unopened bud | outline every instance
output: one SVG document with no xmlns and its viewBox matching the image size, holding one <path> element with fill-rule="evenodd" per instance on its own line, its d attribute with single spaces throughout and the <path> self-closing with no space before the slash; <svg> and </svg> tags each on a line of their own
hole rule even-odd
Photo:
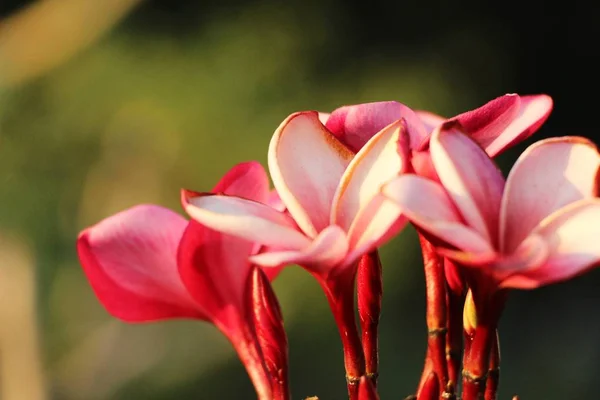
<svg viewBox="0 0 600 400">
<path fill-rule="evenodd" d="M 466 297 L 464 306 L 463 317 L 463 328 L 465 332 L 468 336 L 472 336 L 477 328 L 477 314 L 475 304 L 473 298 L 472 292 L 473 291 L 469 290 Z"/>
<path fill-rule="evenodd" d="M 252 314 L 254 318 L 256 333 L 264 359 L 266 367 L 271 379 L 275 399 L 289 399 L 288 370 L 288 348 L 287 337 L 284 329 L 281 309 L 268 279 L 262 270 L 257 267 L 252 270 L 251 278 Z"/>
</svg>

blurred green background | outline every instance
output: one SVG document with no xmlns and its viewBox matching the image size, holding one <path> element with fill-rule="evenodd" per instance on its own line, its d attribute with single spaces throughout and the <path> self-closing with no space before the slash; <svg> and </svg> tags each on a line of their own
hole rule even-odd
<svg viewBox="0 0 600 400">
<path fill-rule="evenodd" d="M 179 188 L 207 190 L 235 163 L 254 158 L 266 165 L 266 151 L 272 132 L 289 113 L 306 109 L 331 110 L 343 104 L 392 99 L 449 116 L 473 108 L 505 92 L 548 93 L 555 99 L 555 112 L 536 138 L 577 133 L 598 141 L 598 131 L 591 126 L 597 102 L 583 102 L 581 93 L 593 93 L 599 84 L 590 41 L 599 35 L 598 14 L 571 1 L 568 8 L 543 2 L 485 3 L 468 0 L 458 2 L 308 1 L 244 1 L 200 2 L 189 0 L 44 0 L 40 1 L 2 0 L 0 7 L 0 395 L 2 400 L 73 399 L 253 399 L 253 390 L 231 347 L 212 326 L 191 320 L 129 326 L 111 318 L 97 302 L 79 266 L 73 245 L 80 230 L 124 208 L 141 203 L 156 203 L 179 210 Z M 523 399 L 599 399 L 597 381 L 600 370 L 600 275 L 597 271 L 567 283 L 530 292 L 513 293 L 501 323 L 502 359 L 501 400 L 519 392 Z M 397 400 L 413 392 L 420 375 L 425 347 L 423 279 L 415 233 L 410 228 L 383 249 L 385 297 L 381 329 L 381 398 Z M 323 400 L 345 398 L 342 355 L 336 330 L 319 287 L 305 272 L 292 266 L 274 284 L 282 304 L 290 342 L 291 378 L 294 399 L 317 394 Z M 506 169 L 529 141 L 499 160 Z"/>
</svg>

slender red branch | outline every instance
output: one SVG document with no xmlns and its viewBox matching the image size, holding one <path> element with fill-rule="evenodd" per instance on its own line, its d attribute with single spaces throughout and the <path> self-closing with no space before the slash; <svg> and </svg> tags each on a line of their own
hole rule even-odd
<svg viewBox="0 0 600 400">
<path fill-rule="evenodd" d="M 482 400 L 485 388 L 489 363 L 490 353 L 496 330 L 496 326 L 483 322 L 476 327 L 470 347 L 469 351 L 464 360 L 463 379 L 463 387 L 462 400 Z"/>
<path fill-rule="evenodd" d="M 417 391 L 417 393 L 416 397 L 418 398 L 423 389 L 424 386 L 431 373 L 433 372 L 433 363 L 430 356 L 429 355 L 429 349 L 427 349 L 424 365 L 421 376 Z M 439 383 L 438 386 L 439 388 Z"/>
<path fill-rule="evenodd" d="M 498 331 L 496 329 L 496 334 L 493 342 L 490 356 L 488 374 L 484 399 L 487 400 L 497 400 L 497 392 L 499 384 L 500 372 L 500 352 Z"/>
<path fill-rule="evenodd" d="M 439 379 L 436 375 L 435 372 L 431 372 L 426 378 L 423 386 L 421 391 L 416 398 L 419 400 L 436 400 L 440 399 L 440 393 L 441 389 L 439 386 Z"/>
<path fill-rule="evenodd" d="M 448 382 L 448 372 L 446 360 L 446 336 L 447 330 L 446 285 L 444 273 L 443 260 L 437 253 L 434 247 L 423 235 L 419 234 L 420 241 L 423 257 L 426 285 L 426 317 L 428 332 L 428 355 L 431 359 L 434 371 L 439 379 L 439 386 L 440 390 L 445 390 Z"/>
<path fill-rule="evenodd" d="M 353 400 L 357 399 L 358 395 L 358 384 L 360 379 L 365 373 L 365 359 L 355 320 L 354 297 L 355 268 L 348 268 L 348 270 L 333 277 L 329 277 L 325 279 L 317 275 L 316 276 L 322 287 L 325 293 L 336 322 L 340 335 L 342 343 L 344 355 L 344 360 L 349 398 Z"/>
<path fill-rule="evenodd" d="M 461 361 L 463 342 L 463 310 L 465 298 L 464 294 L 452 292 L 450 289 L 447 296 L 448 304 L 448 331 L 446 337 L 446 357 L 449 381 L 456 385 L 458 383 Z"/>
<path fill-rule="evenodd" d="M 357 287 L 358 309 L 360 324 L 362 335 L 362 345 L 365 356 L 366 364 L 366 373 L 375 387 L 377 383 L 379 358 L 378 351 L 378 329 L 381 310 L 383 288 L 382 283 L 382 269 L 378 251 L 376 250 L 363 256 L 359 261 L 357 279 Z"/>
<path fill-rule="evenodd" d="M 502 291 L 493 292 L 489 291 L 481 293 L 473 293 L 473 300 L 476 313 L 476 317 L 474 321 L 472 317 L 470 324 L 474 325 L 474 330 L 468 351 L 463 362 L 463 400 L 483 400 L 492 350 L 496 336 L 497 323 L 503 308 L 506 297 L 506 292 Z M 485 281 L 480 287 L 484 287 Z M 471 285 L 472 289 L 477 286 Z"/>
<path fill-rule="evenodd" d="M 229 338 L 245 368 L 256 390 L 258 400 L 273 400 L 273 395 L 271 381 L 259 347 L 254 333 L 249 330 L 247 326 L 243 326 L 238 329 L 239 339 Z"/>
</svg>

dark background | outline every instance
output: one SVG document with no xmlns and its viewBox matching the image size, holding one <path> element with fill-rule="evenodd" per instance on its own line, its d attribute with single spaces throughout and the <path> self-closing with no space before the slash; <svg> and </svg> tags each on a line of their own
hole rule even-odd
<svg viewBox="0 0 600 400">
<path fill-rule="evenodd" d="M 26 40 L 36 24 L 1 25 L 30 10 L 23 1 L 3 0 L 0 6 L 0 96 L 0 210 L 0 258 L 18 261 L 11 292 L 4 292 L 4 307 L 19 314 L 2 312 L 5 339 L 0 342 L 3 366 L 1 380 L 26 379 L 39 387 L 38 392 L 3 392 L 3 399 L 107 399 L 252 398 L 252 387 L 228 344 L 207 324 L 185 321 L 131 327 L 112 320 L 97 303 L 78 266 L 73 244 L 79 230 L 133 204 L 155 202 L 178 210 L 178 188 L 207 189 L 234 163 L 250 158 L 266 162 L 266 147 L 273 130 L 287 114 L 300 109 L 330 110 L 343 104 L 392 99 L 449 116 L 473 108 L 504 93 L 548 93 L 556 102 L 552 116 L 536 136 L 499 159 L 506 171 L 522 149 L 538 138 L 579 134 L 600 142 L 594 119 L 597 113 L 599 6 L 580 2 L 401 2 L 328 0 L 279 2 L 226 1 L 209 4 L 178 0 L 147 0 L 117 18 L 97 37 L 48 67 L 27 74 L 32 65 L 43 65 L 73 34 L 44 49 L 36 48 L 37 39 Z M 520 393 L 522 399 L 599 399 L 600 347 L 600 272 L 596 271 L 560 285 L 511 294 L 500 328 L 502 352 L 501 400 Z M 403 398 L 414 390 L 419 378 L 425 346 L 424 291 L 416 235 L 409 229 L 383 249 L 386 298 L 381 325 L 381 398 Z M 343 368 L 337 333 L 317 285 L 299 269 L 292 266 L 275 283 L 284 310 L 290 342 L 291 376 L 294 398 L 318 394 L 323 400 L 344 398 Z M 22 47 L 38 49 L 41 59 L 15 56 L 2 40 L 20 29 L 25 32 Z M 38 329 L 32 340 L 14 340 L 22 329 Z M 33 304 L 30 308 L 19 285 L 32 286 Z M 80 18 L 95 18 L 111 6 L 98 6 Z M 23 357 L 9 358 L 7 348 L 18 348 Z M 13 303 L 12 294 L 25 298 L 24 303 Z M 32 275 L 20 276 L 19 269 L 28 269 Z M 31 364 L 14 364 L 24 357 Z"/>
</svg>

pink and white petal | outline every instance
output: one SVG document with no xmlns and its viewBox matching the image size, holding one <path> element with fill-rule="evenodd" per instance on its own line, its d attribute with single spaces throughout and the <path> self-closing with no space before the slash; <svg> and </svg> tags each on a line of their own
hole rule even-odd
<svg viewBox="0 0 600 400">
<path fill-rule="evenodd" d="M 250 257 L 251 262 L 261 266 L 266 269 L 269 268 L 292 264 L 298 264 L 318 274 L 326 274 L 339 264 L 344 258 L 348 251 L 348 242 L 345 232 L 339 227 L 335 225 L 331 225 L 323 230 L 307 248 L 297 251 L 284 251 L 266 252 Z"/>
<path fill-rule="evenodd" d="M 364 254 L 368 253 L 386 242 L 400 232 L 406 225 L 409 220 L 401 214 L 401 209 L 392 201 L 379 192 L 370 202 L 367 206 L 361 209 L 350 230 L 348 236 L 350 251 L 343 264 L 351 264 Z"/>
<path fill-rule="evenodd" d="M 519 95 L 515 94 L 507 94 L 497 98 L 474 110 L 466 112 L 454 117 L 449 120 L 458 122 L 463 132 L 467 134 L 482 147 L 485 148 L 497 138 L 511 123 L 519 114 L 521 100 Z"/>
<path fill-rule="evenodd" d="M 291 217 L 264 204 L 233 196 L 207 194 L 194 197 L 188 197 L 185 207 L 186 212 L 195 220 L 202 224 L 218 231 L 268 246 L 276 246 L 281 248 L 298 250 L 305 247 L 310 243 L 309 239 L 300 232 Z"/>
<path fill-rule="evenodd" d="M 431 156 L 429 149 L 425 151 L 413 151 L 411 155 L 411 164 L 413 171 L 418 175 L 439 182 L 439 178 L 436 171 L 432 161 Z"/>
<path fill-rule="evenodd" d="M 423 110 L 416 110 L 415 112 L 424 125 L 427 132 L 430 133 L 437 127 L 444 123 L 447 119 L 431 112 Z"/>
<path fill-rule="evenodd" d="M 369 203 L 381 190 L 381 186 L 402 173 L 406 171 L 408 165 L 409 151 L 408 137 L 404 120 L 398 120 L 380 131 L 367 142 L 352 160 L 341 179 L 333 200 L 331 212 L 331 222 L 341 226 L 347 233 L 362 208 L 366 207 Z"/>
<path fill-rule="evenodd" d="M 327 121 L 326 127 L 347 146 L 354 151 L 357 152 L 377 133 L 385 127 L 402 118 L 405 119 L 410 140 L 411 148 L 417 148 L 421 143 L 425 141 L 429 133 L 425 128 L 421 120 L 413 110 L 403 104 L 393 101 L 387 101 L 345 106 L 334 110 Z"/>
<path fill-rule="evenodd" d="M 318 232 L 328 226 L 332 201 L 341 177 L 354 155 L 320 123 L 317 112 L 301 112 L 290 115 L 276 131 L 270 143 L 268 159 L 270 172 L 275 188 L 289 212 L 303 231 L 310 237 L 316 237 Z"/>
<path fill-rule="evenodd" d="M 404 174 L 383 187 L 383 194 L 399 206 L 403 214 L 414 224 L 442 241 L 463 251 L 475 253 L 494 253 L 494 247 L 481 234 L 464 224 L 451 199 L 440 184 L 412 174 Z"/>
<path fill-rule="evenodd" d="M 264 203 L 266 204 L 272 208 L 280 212 L 284 212 L 286 209 L 285 205 L 282 201 L 279 195 L 276 190 L 272 190 L 269 194 L 266 202 Z"/>
<path fill-rule="evenodd" d="M 237 164 L 225 174 L 212 191 L 214 193 L 222 193 L 233 196 L 237 196 L 263 203 L 267 202 L 269 195 L 269 179 L 265 170 L 261 164 L 255 161 L 250 161 Z"/>
<path fill-rule="evenodd" d="M 540 267 L 525 270 L 518 276 L 522 281 L 527 282 L 527 288 L 532 288 L 566 280 L 585 272 L 590 268 L 600 263 L 600 246 L 598 245 L 600 236 L 600 198 L 579 201 L 558 211 L 542 223 L 533 233 L 541 236 L 545 241 L 549 251 L 548 257 Z M 514 281 L 510 287 L 515 287 Z"/>
<path fill-rule="evenodd" d="M 77 241 L 78 256 L 85 273 L 98 298 L 111 315 L 128 322 L 140 322 L 182 317 L 206 319 L 207 315 L 204 309 L 193 300 L 182 283 L 177 267 L 177 248 L 187 223 L 183 217 L 167 209 L 152 205 L 140 205 L 114 215 L 83 231 Z"/>
<path fill-rule="evenodd" d="M 184 232 L 178 250 L 177 256 L 180 276 L 188 291 L 197 302 L 202 305 L 213 322 L 217 322 L 220 327 L 225 326 L 231 328 L 237 326 L 238 322 L 248 317 L 244 305 L 247 281 L 252 267 L 248 260 L 254 243 L 215 231 L 192 220 Z"/>
<path fill-rule="evenodd" d="M 330 113 L 318 112 L 319 121 L 325 126 L 330 116 Z"/>
<path fill-rule="evenodd" d="M 435 130 L 431 139 L 430 148 L 433 164 L 442 184 L 450 196 L 463 217 L 467 225 L 473 229 L 493 245 L 497 245 L 498 237 L 500 207 L 504 184 L 504 179 L 499 169 L 482 149 L 469 137 L 456 131 L 446 130 L 445 125 Z"/>
<path fill-rule="evenodd" d="M 582 199 L 594 197 L 598 189 L 596 180 L 600 164 L 600 155 L 596 147 L 587 139 L 576 137 L 563 137 L 539 141 L 528 148 L 519 158 L 513 167 L 508 177 L 505 192 L 502 200 L 500 229 L 501 249 L 506 253 L 512 252 L 519 244 L 543 219 L 564 206 Z"/>
<path fill-rule="evenodd" d="M 552 111 L 553 105 L 553 101 L 551 97 L 547 95 L 531 95 L 527 96 L 521 96 L 518 114 L 505 129 L 490 142 L 483 147 L 492 158 L 514 145 L 526 139 L 538 130 L 547 119 Z"/>
</svg>

